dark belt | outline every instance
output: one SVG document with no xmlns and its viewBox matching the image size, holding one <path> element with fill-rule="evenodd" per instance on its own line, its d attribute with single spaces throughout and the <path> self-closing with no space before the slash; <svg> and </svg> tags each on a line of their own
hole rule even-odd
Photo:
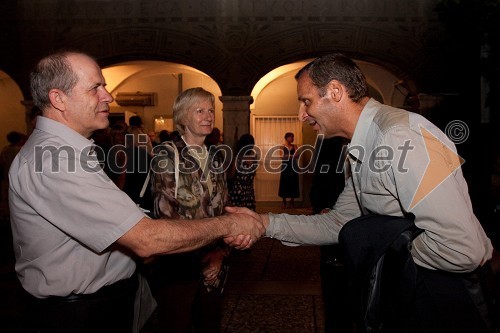
<svg viewBox="0 0 500 333">
<path fill-rule="evenodd" d="M 124 293 L 130 292 L 131 293 L 136 291 L 138 286 L 138 280 L 137 273 L 134 273 L 131 277 L 126 279 L 120 280 L 110 285 L 105 286 L 101 288 L 97 291 L 93 293 L 89 294 L 77 294 L 73 293 L 67 296 L 53 296 L 42 299 L 36 299 L 36 302 L 45 303 L 72 302 L 97 299 L 111 297 L 119 295 L 124 295 Z"/>
</svg>

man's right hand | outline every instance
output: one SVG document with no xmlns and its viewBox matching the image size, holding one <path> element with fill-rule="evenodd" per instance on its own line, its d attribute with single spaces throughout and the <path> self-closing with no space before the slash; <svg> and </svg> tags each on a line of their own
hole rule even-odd
<svg viewBox="0 0 500 333">
<path fill-rule="evenodd" d="M 242 250 L 250 248 L 265 232 L 266 227 L 265 220 L 262 216 L 247 208 L 237 207 L 226 207 L 227 214 L 221 217 L 231 221 L 230 226 L 230 234 L 224 237 L 224 241 L 229 245 L 237 249 Z"/>
</svg>

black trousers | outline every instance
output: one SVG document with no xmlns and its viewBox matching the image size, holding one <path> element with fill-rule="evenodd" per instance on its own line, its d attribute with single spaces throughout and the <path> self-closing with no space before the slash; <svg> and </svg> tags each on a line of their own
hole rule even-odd
<svg viewBox="0 0 500 333">
<path fill-rule="evenodd" d="M 445 332 L 462 333 L 497 333 L 500 316 L 498 309 L 498 296 L 494 286 L 489 285 L 492 277 L 491 266 L 487 264 L 471 273 L 459 274 L 426 269 L 417 265 L 416 284 L 415 292 L 410 303 L 401 303 L 395 294 L 386 291 L 394 286 L 385 284 L 386 292 L 382 291 L 382 300 L 380 312 L 382 319 L 383 325 L 374 328 L 371 332 L 386 333 L 441 333 Z M 363 323 L 360 323 L 355 333 L 366 333 Z"/>
<path fill-rule="evenodd" d="M 156 324 L 158 327 L 151 328 L 156 332 L 169 333 L 186 333 L 190 332 L 203 333 L 219 333 L 221 324 L 221 307 L 223 296 L 224 295 L 217 291 L 208 292 L 203 283 L 199 280 L 194 280 L 165 283 L 163 286 L 153 289 L 153 294 L 158 304 L 158 306 L 154 315 L 157 319 Z"/>
<path fill-rule="evenodd" d="M 25 332 L 56 333 L 112 332 L 127 333 L 132 331 L 135 295 L 138 285 L 137 275 L 128 279 L 119 281 L 109 286 L 104 287 L 94 294 L 78 295 L 71 295 L 67 297 L 51 297 L 44 299 L 31 298 L 26 309 Z"/>
<path fill-rule="evenodd" d="M 321 256 L 321 262 L 320 266 L 322 293 L 325 313 L 325 324 L 324 333 L 349 333 L 353 332 L 354 319 L 348 305 L 350 301 L 349 292 L 348 273 L 344 265 L 344 261 L 342 249 L 338 244 L 333 245 L 320 246 Z"/>
<path fill-rule="evenodd" d="M 492 275 L 491 268 L 488 263 L 471 274 L 456 274 L 430 270 L 418 266 L 415 308 L 415 316 L 417 332 L 434 333 L 450 332 L 459 333 L 483 333 L 497 332 L 496 318 L 497 310 L 497 301 L 493 299 L 495 296 L 488 284 Z"/>
</svg>

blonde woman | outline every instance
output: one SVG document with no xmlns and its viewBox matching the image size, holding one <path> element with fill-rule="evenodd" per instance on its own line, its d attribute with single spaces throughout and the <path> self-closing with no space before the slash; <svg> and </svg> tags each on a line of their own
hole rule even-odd
<svg viewBox="0 0 500 333">
<path fill-rule="evenodd" d="M 207 149 L 203 141 L 213 130 L 215 118 L 215 96 L 209 92 L 199 87 L 186 90 L 177 97 L 173 106 L 173 119 L 180 136 L 153 149 L 156 155 L 153 159 L 153 171 L 152 183 L 155 217 L 179 219 L 179 223 L 184 223 L 188 220 L 222 215 L 228 202 L 226 175 L 219 167 L 223 164 L 215 149 Z M 229 253 L 229 249 L 224 243 L 219 241 L 197 251 L 183 254 L 164 256 L 152 264 L 152 275 L 151 280 L 154 294 L 159 304 L 158 317 L 162 328 L 169 332 L 220 332 L 220 308 L 222 297 L 222 290 L 227 270 L 224 259 Z"/>
</svg>

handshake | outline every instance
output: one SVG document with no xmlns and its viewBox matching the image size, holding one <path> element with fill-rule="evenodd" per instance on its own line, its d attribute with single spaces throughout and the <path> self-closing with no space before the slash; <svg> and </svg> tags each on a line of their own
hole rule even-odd
<svg viewBox="0 0 500 333">
<path fill-rule="evenodd" d="M 224 241 L 230 246 L 240 250 L 248 249 L 264 234 L 269 223 L 268 214 L 261 215 L 247 208 L 239 207 L 226 207 L 227 214 L 220 216 L 228 226 L 228 234 L 224 237 Z"/>
</svg>

